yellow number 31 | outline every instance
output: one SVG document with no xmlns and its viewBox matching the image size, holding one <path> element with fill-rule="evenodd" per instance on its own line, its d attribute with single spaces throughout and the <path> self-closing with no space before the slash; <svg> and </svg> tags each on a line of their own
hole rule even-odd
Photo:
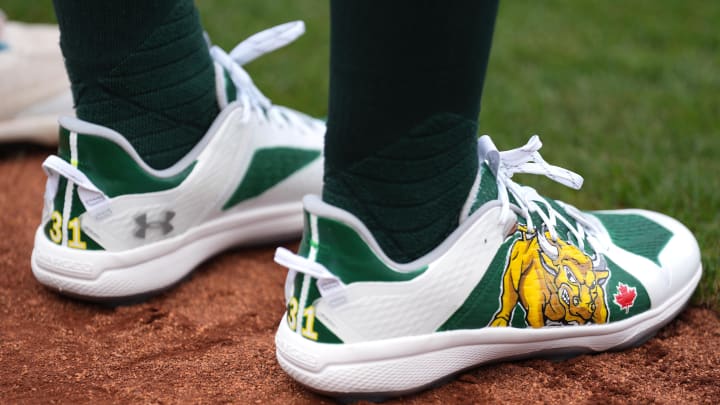
<svg viewBox="0 0 720 405">
<path fill-rule="evenodd" d="M 308 306 L 303 311 L 303 316 L 305 321 L 301 330 L 301 334 L 305 337 L 312 340 L 318 340 L 318 335 L 314 328 L 315 311 L 313 306 Z M 298 300 L 294 297 L 292 297 L 288 304 L 287 318 L 289 326 L 292 330 L 295 330 L 297 326 L 298 306 Z"/>
<path fill-rule="evenodd" d="M 81 229 L 79 217 L 75 217 L 68 222 L 67 227 L 71 233 L 71 237 L 66 246 L 77 249 L 87 249 L 87 243 L 81 240 Z M 51 215 L 51 226 L 49 232 L 49 236 L 52 241 L 57 244 L 61 243 L 63 238 L 62 225 L 62 214 L 58 211 L 54 211 Z"/>
</svg>

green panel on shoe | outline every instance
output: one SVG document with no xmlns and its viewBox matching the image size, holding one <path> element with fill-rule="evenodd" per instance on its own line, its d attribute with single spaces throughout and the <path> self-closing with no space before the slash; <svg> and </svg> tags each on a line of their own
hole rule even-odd
<svg viewBox="0 0 720 405">
<path fill-rule="evenodd" d="M 317 342 L 321 343 L 336 344 L 340 344 L 344 342 L 330 331 L 320 320 L 316 318 L 315 321 L 314 329 L 318 336 Z"/>
<path fill-rule="evenodd" d="M 68 183 L 67 179 L 63 177 L 59 177 L 58 188 L 55 196 L 53 202 L 53 210 L 62 213 L 63 211 L 66 188 Z"/>
<path fill-rule="evenodd" d="M 606 299 L 609 309 L 609 317 L 608 321 L 613 322 L 622 320 L 650 309 L 651 305 L 649 296 L 645 288 L 638 280 L 615 263 L 609 259 L 606 259 L 611 274 L 606 286 Z"/>
<path fill-rule="evenodd" d="M 227 69 L 223 69 L 225 87 L 225 91 L 228 104 L 236 100 L 237 98 L 237 90 L 235 85 L 231 78 L 229 73 Z"/>
<path fill-rule="evenodd" d="M 293 292 L 293 296 L 297 298 L 299 300 L 301 293 L 304 275 L 303 273 L 296 273 L 295 280 L 294 278 Z"/>
<path fill-rule="evenodd" d="M 258 196 L 291 175 L 309 164 L 320 156 L 321 151 L 282 147 L 276 148 L 265 148 L 257 150 L 254 154 L 247 171 L 243 179 L 228 201 L 224 205 L 222 209 L 226 210 L 243 201 Z"/>
<path fill-rule="evenodd" d="M 125 150 L 113 142 L 101 137 L 78 134 L 77 143 L 78 147 L 78 169 L 84 173 L 97 187 L 110 197 L 128 194 L 135 194 L 161 191 L 174 188 L 181 184 L 193 170 L 195 162 L 176 175 L 165 178 L 153 176 L 142 169 Z"/>
<path fill-rule="evenodd" d="M 511 320 L 510 326 L 516 328 L 527 328 L 527 323 L 526 318 L 527 314 L 523 307 L 518 303 L 514 308 Z"/>
<path fill-rule="evenodd" d="M 479 168 L 480 174 L 480 186 L 476 195 L 476 198 L 471 207 L 470 214 L 476 211 L 481 206 L 489 201 L 498 199 L 498 192 L 496 180 L 487 164 L 483 163 Z"/>
<path fill-rule="evenodd" d="M 635 214 L 608 214 L 596 212 L 592 212 L 591 214 L 601 221 L 609 233 L 614 244 L 625 250 L 644 257 L 654 262 L 660 267 L 659 255 L 673 235 L 672 232 L 653 221 L 643 216 Z"/>
<path fill-rule="evenodd" d="M 310 249 L 311 240 L 310 227 L 310 217 L 308 211 L 303 211 L 303 219 L 304 223 L 302 236 L 297 255 L 304 257 L 308 257 Z"/>
<path fill-rule="evenodd" d="M 324 218 L 318 218 L 318 251 L 315 261 L 323 265 L 339 278 L 343 283 L 348 284 L 355 282 L 381 282 L 404 281 L 412 280 L 426 270 L 428 266 L 409 272 L 402 273 L 392 269 L 384 264 L 353 229 L 340 222 Z"/>
<path fill-rule="evenodd" d="M 577 221 L 573 217 L 569 215 L 565 209 L 558 203 L 554 200 L 550 198 L 544 198 L 545 201 L 558 213 L 571 224 L 574 228 L 578 228 Z M 572 236 L 572 233 L 570 233 L 568 228 L 563 221 L 557 221 L 556 230 L 565 241 L 569 232 Z M 547 214 L 548 210 L 543 205 L 543 212 Z"/>
<path fill-rule="evenodd" d="M 509 251 L 513 243 L 518 238 L 512 237 L 506 240 L 500 247 L 491 262 L 484 276 L 474 288 L 464 303 L 438 330 L 442 331 L 464 329 L 475 329 L 486 327 L 492 319 L 499 306 L 502 289 L 502 280 Z M 514 316 L 512 326 L 517 327 Z"/>
<path fill-rule="evenodd" d="M 557 221 L 555 229 L 559 236 L 564 240 L 579 246 L 579 242 L 574 234 L 568 228 L 563 221 Z M 543 198 L 556 211 L 571 224 L 574 228 L 578 228 L 577 221 L 571 216 L 567 212 L 557 201 L 549 198 Z M 589 255 L 595 254 L 595 250 L 585 237 L 583 244 L 584 251 Z M 548 214 L 546 207 L 541 205 L 544 213 Z"/>
<path fill-rule="evenodd" d="M 69 138 L 70 132 L 63 127 L 59 127 L 59 133 L 58 156 L 64 160 L 70 162 L 70 153 Z"/>
</svg>

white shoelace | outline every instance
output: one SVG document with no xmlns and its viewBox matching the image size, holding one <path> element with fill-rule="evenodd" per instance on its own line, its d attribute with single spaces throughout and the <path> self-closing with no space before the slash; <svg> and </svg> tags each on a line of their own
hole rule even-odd
<svg viewBox="0 0 720 405">
<path fill-rule="evenodd" d="M 316 133 L 323 126 L 322 122 L 299 112 L 282 106 L 273 105 L 271 101 L 256 87 L 247 71 L 242 66 L 265 54 L 282 47 L 292 42 L 305 32 L 305 27 L 303 21 L 295 21 L 276 26 L 257 33 L 238 44 L 229 54 L 217 46 L 213 46 L 210 50 L 213 59 L 229 72 L 230 77 L 237 89 L 238 100 L 242 105 L 245 114 L 243 119 L 249 119 L 250 115 L 254 113 L 259 117 L 276 125 L 281 128 L 290 126 L 295 127 L 306 133 Z"/>
<path fill-rule="evenodd" d="M 549 232 L 553 241 L 557 241 L 558 236 L 555 228 L 560 220 L 575 237 L 580 249 L 584 249 L 584 242 L 587 236 L 592 236 L 598 232 L 594 224 L 588 221 L 582 213 L 571 205 L 558 202 L 577 223 L 573 224 L 557 211 L 542 197 L 532 187 L 519 185 L 511 179 L 515 173 L 521 173 L 543 175 L 556 182 L 577 190 L 581 188 L 583 181 L 581 176 L 569 170 L 548 164 L 538 152 L 542 145 L 540 138 L 534 134 L 524 146 L 511 150 L 499 152 L 488 135 L 483 135 L 478 141 L 478 152 L 481 162 L 485 161 L 497 179 L 498 197 L 502 205 L 500 219 L 504 221 L 515 215 L 510 203 L 509 193 L 514 196 L 521 215 L 525 218 L 528 233 L 534 233 L 537 227 L 533 222 L 531 213 L 536 213 L 541 219 L 544 230 Z M 596 251 L 596 238 L 587 238 Z M 544 205 L 546 211 L 542 210 L 539 204 Z"/>
</svg>

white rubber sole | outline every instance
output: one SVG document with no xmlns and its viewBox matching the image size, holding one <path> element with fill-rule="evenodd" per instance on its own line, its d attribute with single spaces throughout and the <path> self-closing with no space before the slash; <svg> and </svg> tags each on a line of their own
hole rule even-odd
<svg viewBox="0 0 720 405">
<path fill-rule="evenodd" d="M 312 342 L 289 328 L 283 318 L 276 335 L 276 351 L 279 364 L 294 379 L 313 390 L 334 396 L 387 397 L 418 391 L 461 371 L 491 362 L 542 355 L 563 355 L 624 349 L 642 343 L 670 321 L 683 309 L 699 282 L 702 273 L 701 264 L 689 284 L 659 306 L 628 319 L 608 324 L 535 329 L 497 328 L 490 327 L 474 330 L 461 330 L 351 344 L 328 344 Z"/>
<path fill-rule="evenodd" d="M 36 232 L 31 261 L 32 272 L 40 283 L 64 294 L 97 301 L 120 301 L 153 294 L 173 286 L 187 275 L 199 264 L 208 258 L 232 246 L 254 245 L 297 237 L 303 229 L 302 204 L 298 202 L 283 204 L 230 214 L 196 227 L 178 236 L 135 249 L 119 252 L 77 250 L 53 244 L 44 234 L 41 225 Z"/>
</svg>

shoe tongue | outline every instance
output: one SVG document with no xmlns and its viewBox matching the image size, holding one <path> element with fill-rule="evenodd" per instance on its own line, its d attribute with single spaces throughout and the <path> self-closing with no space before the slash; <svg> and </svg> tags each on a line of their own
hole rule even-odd
<svg viewBox="0 0 720 405">
<path fill-rule="evenodd" d="M 476 185 L 471 189 L 466 208 L 467 214 L 463 216 L 461 222 L 471 215 L 480 207 L 487 203 L 498 199 L 498 191 L 496 179 L 487 163 L 483 162 L 480 166 L 478 172 L 478 179 L 476 179 Z M 551 199 L 542 197 L 552 208 L 557 213 L 562 216 L 574 226 L 576 226 L 576 222 L 565 210 L 560 204 Z M 562 235 L 563 239 L 567 239 L 568 229 L 566 225 L 559 220 L 556 228 L 558 233 Z M 536 212 L 532 212 L 531 215 L 534 225 L 538 225 L 542 224 L 542 219 Z M 538 207 L 546 214 L 548 213 L 547 205 L 539 202 Z M 512 193 L 508 193 L 508 196 L 510 204 L 516 204 L 516 199 Z M 522 216 L 518 215 L 518 222 L 525 224 L 527 221 Z"/>
<path fill-rule="evenodd" d="M 461 222 L 471 215 L 480 207 L 486 203 L 498 199 L 498 192 L 496 179 L 489 167 L 485 162 L 482 162 L 479 167 L 477 177 L 473 186 L 470 191 L 464 212 L 467 212 L 462 217 Z"/>
<path fill-rule="evenodd" d="M 574 234 L 566 224 L 565 221 L 557 220 L 554 228 L 560 239 L 564 240 L 564 241 L 578 246 L 579 242 Z M 570 215 L 560 203 L 550 198 L 542 197 L 550 206 L 555 213 L 556 216 L 562 216 L 573 228 L 577 228 L 579 225 L 575 219 Z M 533 222 L 536 226 L 540 226 L 542 223 L 542 219 L 536 212 L 532 212 L 531 215 Z M 587 238 L 583 241 L 585 253 L 594 253 L 594 250 L 587 240 Z M 538 203 L 539 208 L 547 215 L 549 208 L 544 204 Z M 527 222 L 524 218 L 520 217 L 519 220 L 523 223 Z"/>
</svg>

